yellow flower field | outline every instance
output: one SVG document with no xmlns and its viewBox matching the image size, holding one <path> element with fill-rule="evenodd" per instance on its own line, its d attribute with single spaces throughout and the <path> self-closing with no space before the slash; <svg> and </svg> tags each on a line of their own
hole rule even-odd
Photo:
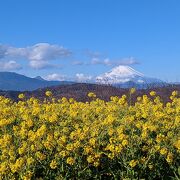
<svg viewBox="0 0 180 180">
<path fill-rule="evenodd" d="M 19 94 L 20 102 L 14 102 L 4 97 L 0 97 L 0 179 L 6 180 L 15 179 L 22 179 L 26 180 L 35 179 L 58 179 L 150 179 L 180 179 L 180 99 L 177 92 L 172 92 L 171 102 L 164 104 L 154 91 L 150 93 L 151 99 L 146 94 L 142 97 L 138 97 L 135 104 L 128 104 L 129 99 L 136 91 L 132 89 L 129 97 L 124 95 L 120 98 L 112 96 L 110 101 L 106 102 L 97 98 L 95 94 L 89 92 L 89 96 L 93 101 L 84 103 L 69 99 L 64 98 L 57 100 L 52 98 L 52 92 L 46 92 L 46 99 L 42 102 L 34 98 L 27 99 L 23 94 Z"/>
</svg>

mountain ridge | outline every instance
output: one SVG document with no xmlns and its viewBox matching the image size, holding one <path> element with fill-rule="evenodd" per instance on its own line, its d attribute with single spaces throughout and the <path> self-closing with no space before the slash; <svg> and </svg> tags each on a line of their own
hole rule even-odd
<svg viewBox="0 0 180 180">
<path fill-rule="evenodd" d="M 169 84 L 159 79 L 155 78 L 148 77 L 141 73 L 137 71 L 131 67 L 123 65 L 120 65 L 113 68 L 109 71 L 96 77 L 89 81 L 88 82 L 82 81 L 82 83 L 89 83 L 100 84 L 111 85 L 115 87 L 122 88 L 128 88 L 135 87 L 138 89 L 142 89 L 152 87 L 156 87 L 154 86 L 161 87 Z M 56 80 L 51 81 L 44 79 L 40 76 L 37 76 L 33 78 L 13 72 L 0 72 L 0 90 L 24 91 L 32 91 L 41 88 L 53 86 L 71 84 L 78 83 L 78 81 L 54 81 Z"/>
<path fill-rule="evenodd" d="M 31 91 L 40 88 L 46 87 L 59 85 L 64 84 L 69 84 L 73 82 L 59 81 L 52 81 L 42 80 L 25 76 L 14 72 L 0 72 L 0 90 L 4 90 L 20 91 Z"/>
</svg>

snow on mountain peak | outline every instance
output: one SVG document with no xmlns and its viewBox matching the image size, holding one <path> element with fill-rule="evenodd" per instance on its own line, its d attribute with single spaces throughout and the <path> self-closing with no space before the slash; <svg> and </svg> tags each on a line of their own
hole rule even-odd
<svg viewBox="0 0 180 180">
<path fill-rule="evenodd" d="M 119 83 L 124 83 L 130 81 L 134 80 L 132 79 L 137 79 L 141 81 L 144 81 L 142 80 L 144 76 L 142 73 L 141 73 L 128 66 L 119 65 L 119 66 L 113 68 L 112 70 L 97 77 L 96 78 L 96 82 L 105 84 L 110 83 L 110 84 Z"/>
<path fill-rule="evenodd" d="M 112 69 L 109 73 L 109 74 L 113 74 L 119 76 L 135 76 L 136 75 L 141 76 L 145 76 L 143 74 L 139 72 L 128 66 L 126 66 L 120 65 Z"/>
</svg>

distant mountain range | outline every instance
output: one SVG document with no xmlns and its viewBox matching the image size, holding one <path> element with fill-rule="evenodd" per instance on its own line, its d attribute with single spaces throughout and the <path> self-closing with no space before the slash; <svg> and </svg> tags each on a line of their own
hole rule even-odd
<svg viewBox="0 0 180 180">
<path fill-rule="evenodd" d="M 154 78 L 148 77 L 128 66 L 124 66 L 120 65 L 105 73 L 96 77 L 89 82 L 87 83 L 96 84 L 109 85 L 120 88 L 129 88 L 134 87 L 138 89 L 144 89 L 154 87 L 159 87 L 166 86 L 169 84 L 161 80 Z M 32 91 L 37 89 L 42 88 L 53 86 L 64 85 L 69 85 L 77 83 L 78 82 L 66 81 L 48 81 L 39 76 L 32 78 L 12 72 L 0 72 L 0 90 L 15 91 Z M 81 83 L 86 83 L 82 81 Z"/>
<path fill-rule="evenodd" d="M 45 80 L 39 76 L 34 78 L 32 78 L 22 75 L 12 72 L 0 72 L 0 90 L 6 90 L 11 91 L 9 90 L 18 91 L 31 91 L 39 88 L 43 88 L 45 87 L 61 85 L 66 84 L 72 84 L 72 82 L 64 81 L 49 81 Z"/>
</svg>

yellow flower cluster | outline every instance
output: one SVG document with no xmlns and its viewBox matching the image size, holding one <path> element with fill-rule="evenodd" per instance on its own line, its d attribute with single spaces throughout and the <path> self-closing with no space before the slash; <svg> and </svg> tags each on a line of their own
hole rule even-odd
<svg viewBox="0 0 180 180">
<path fill-rule="evenodd" d="M 33 98 L 26 100 L 23 94 L 19 95 L 20 101 L 16 103 L 4 97 L 0 97 L 0 179 L 23 179 L 27 180 L 39 178 L 46 179 L 60 179 L 64 178 L 69 179 L 89 179 L 93 178 L 102 179 L 122 179 L 126 178 L 133 179 L 159 179 L 175 177 L 179 177 L 178 171 L 180 159 L 180 99 L 176 91 L 172 93 L 171 98 L 173 100 L 165 105 L 153 90 L 150 94 L 151 98 L 146 95 L 139 97 L 134 105 L 128 105 L 128 97 L 124 95 L 120 98 L 111 96 L 111 100 L 107 102 L 97 98 L 94 93 L 89 93 L 88 96 L 93 98 L 91 102 L 78 102 L 73 99 L 68 99 L 64 98 L 57 100 L 46 99 L 43 103 L 37 99 Z M 53 95 L 49 90 L 45 95 L 49 97 Z M 135 93 L 135 89 L 131 89 L 130 94 Z"/>
</svg>

